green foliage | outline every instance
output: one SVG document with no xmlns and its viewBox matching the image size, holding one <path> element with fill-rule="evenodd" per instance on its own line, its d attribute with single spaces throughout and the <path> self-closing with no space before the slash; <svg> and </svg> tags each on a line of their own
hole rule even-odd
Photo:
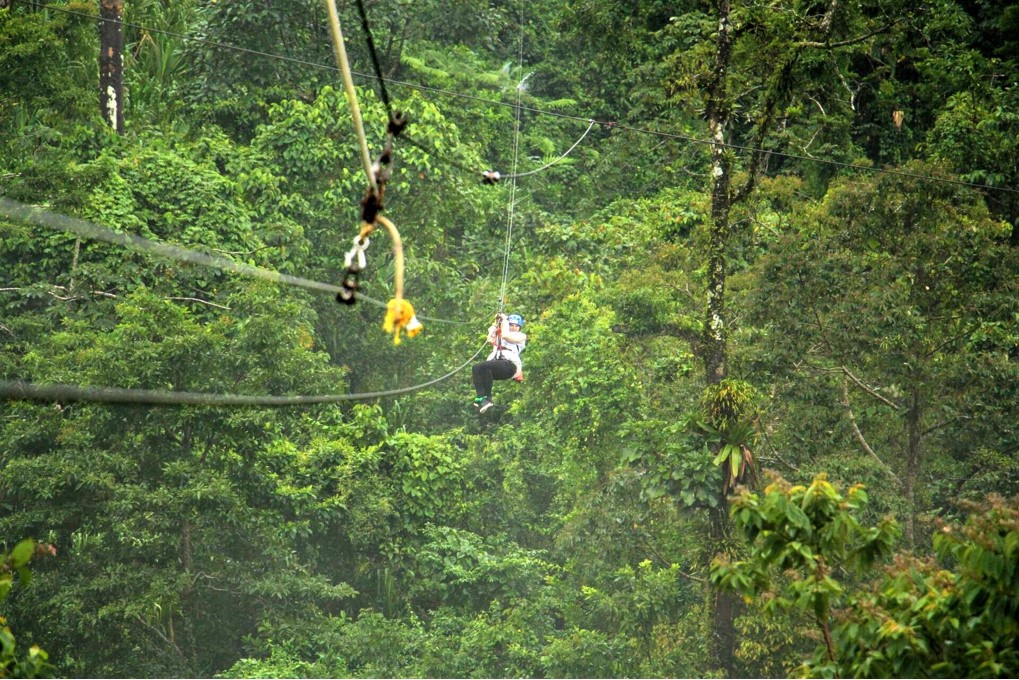
<svg viewBox="0 0 1019 680">
<path fill-rule="evenodd" d="M 1014 186 L 1018 171 L 1014 163 L 1019 135 L 1019 111 L 1016 88 L 1000 91 L 995 88 L 982 97 L 971 91 L 958 92 L 949 98 L 929 133 L 925 148 L 933 158 L 948 163 L 962 180 L 992 187 Z M 1014 246 L 1019 240 L 1019 201 L 1013 192 L 988 191 L 985 199 L 993 214 L 1011 225 L 1011 242 Z"/>
<path fill-rule="evenodd" d="M 459 462 L 447 442 L 439 437 L 429 437 L 406 433 L 396 433 L 387 443 L 387 448 L 392 448 L 393 471 L 400 484 L 408 528 L 423 523 L 444 520 L 444 513 L 456 513 L 458 509 L 462 474 Z M 448 519 L 456 519 L 454 514 Z"/>
<path fill-rule="evenodd" d="M 1012 367 L 1001 352 L 1011 341 L 1002 336 L 989 343 L 969 344 L 965 338 L 994 332 L 999 323 L 1014 325 L 1014 279 L 1005 272 L 1015 265 L 1000 222 L 989 219 L 984 204 L 966 190 L 959 194 L 953 185 L 886 176 L 863 179 L 833 188 L 823 202 L 793 218 L 795 230 L 772 247 L 751 284 L 747 308 L 754 323 L 762 328 L 760 350 L 769 358 L 767 371 L 775 371 L 775 402 L 791 415 L 782 419 L 812 431 L 779 436 L 776 446 L 791 451 L 794 464 L 810 464 L 813 471 L 838 468 L 800 454 L 808 433 L 816 438 L 825 458 L 854 451 L 882 461 L 882 487 L 890 480 L 906 495 L 907 536 L 915 540 L 919 532 L 909 524 L 922 507 L 946 507 L 954 489 L 930 484 L 924 470 L 933 465 L 955 477 L 965 479 L 970 438 L 1005 450 L 1012 448 L 1010 428 L 1001 424 L 1002 406 L 1011 402 Z"/>
<path fill-rule="evenodd" d="M 0 12 L 0 42 L 7 46 L 0 56 L 0 128 L 5 129 L 5 143 L 12 143 L 23 149 L 30 148 L 23 145 L 30 139 L 37 144 L 51 143 L 59 139 L 64 121 L 88 119 L 99 114 L 93 93 L 97 85 L 97 71 L 87 65 L 95 58 L 98 42 L 92 25 L 81 18 L 60 12 L 34 12 L 16 5 L 14 10 Z M 71 11 L 94 15 L 97 7 L 91 3 L 77 2 L 67 6 Z M 6 162 L 19 160 L 4 154 Z"/>
<path fill-rule="evenodd" d="M 872 592 L 863 592 L 853 600 L 835 631 L 838 648 L 837 664 L 816 656 L 804 666 L 804 672 L 816 677 L 890 677 L 1012 677 L 1019 671 L 1019 568 L 1019 510 L 1015 501 L 993 496 L 982 504 L 967 504 L 970 514 L 963 528 L 946 525 L 934 535 L 934 548 L 942 563 L 901 556 Z"/>
<path fill-rule="evenodd" d="M 890 554 L 901 530 L 890 517 L 874 527 L 861 526 L 856 516 L 869 499 L 861 486 L 853 486 L 843 495 L 820 474 L 807 486 L 790 484 L 777 476 L 761 495 L 744 490 L 733 501 L 730 511 L 733 521 L 746 535 L 751 544 L 748 559 L 731 562 L 723 555 L 712 563 L 711 580 L 717 587 L 743 594 L 745 598 L 763 597 L 765 611 L 798 611 L 811 616 L 823 637 L 826 653 L 834 660 L 831 636 L 831 612 L 844 600 L 845 587 L 838 577 L 843 571 L 860 573 L 880 558 Z M 773 571 L 781 574 L 781 585 L 773 587 Z"/>
<path fill-rule="evenodd" d="M 188 41 L 182 37 L 198 16 L 197 3 L 185 0 L 169 3 L 142 0 L 126 5 L 124 18 L 130 23 L 125 28 L 125 88 L 128 94 L 126 103 L 125 118 L 129 125 L 128 133 L 151 126 L 187 132 L 190 127 L 188 113 L 182 105 L 182 96 L 188 93 L 181 87 L 186 81 Z"/>
<path fill-rule="evenodd" d="M 220 656 L 249 632 L 268 608 L 276 620 L 313 617 L 318 609 L 311 602 L 336 602 L 354 594 L 337 576 L 315 569 L 316 552 L 306 538 L 328 525 L 332 517 L 314 503 L 315 488 L 304 491 L 291 471 L 281 478 L 271 474 L 271 442 L 282 432 L 307 431 L 300 414 L 255 410 L 233 413 L 208 409 L 152 410 L 131 417 L 131 407 L 80 406 L 56 411 L 22 404 L 4 422 L 4 436 L 23 441 L 6 461 L 0 481 L 10 511 L 2 521 L 4 531 L 32 531 L 62 545 L 70 576 L 62 571 L 41 575 L 18 609 L 43 612 L 31 624 L 37 637 L 51 631 L 60 641 L 50 652 L 66 668 L 88 668 L 139 674 L 196 672 L 233 660 Z M 24 357 L 24 367 L 38 381 L 219 392 L 283 393 L 336 386 L 339 375 L 324 364 L 325 355 L 305 348 L 309 320 L 303 305 L 281 299 L 275 290 L 255 289 L 232 295 L 228 304 L 241 320 L 226 315 L 204 327 L 184 309 L 141 290 L 119 305 L 117 324 L 96 338 L 83 323 L 72 323 Z M 144 645 L 144 656 L 129 652 L 136 645 Z M 51 599 L 60 603 L 58 608 L 40 606 Z M 48 500 L 45 514 L 38 499 Z"/>
<path fill-rule="evenodd" d="M 595 630 L 575 629 L 567 635 L 552 642 L 544 649 L 544 659 L 551 677 L 572 678 L 603 678 L 624 677 L 627 673 L 623 660 L 629 656 L 630 651 L 624 639 Z"/>
<path fill-rule="evenodd" d="M 225 671 L 215 675 L 216 678 L 231 678 L 235 679 L 252 678 L 298 678 L 315 677 L 313 665 L 303 660 L 297 655 L 278 646 L 272 646 L 267 658 L 242 658 Z"/>
<path fill-rule="evenodd" d="M 719 675 L 729 653 L 747 676 L 783 676 L 826 631 L 834 637 L 812 662 L 817 673 L 993 674 L 1010 670 L 1009 531 L 1005 512 L 948 551 L 938 542 L 945 565 L 899 560 L 884 591 L 852 593 L 856 563 L 883 553 L 893 531 L 877 517 L 899 511 L 913 534 L 958 511 L 950 500 L 1016 492 L 1016 323 L 1015 194 L 920 178 L 1014 185 L 1015 91 L 1000 74 L 1014 72 L 1013 12 L 994 3 L 840 4 L 733 2 L 733 49 L 719 100 L 706 99 L 717 51 L 718 19 L 706 6 L 658 1 L 368 3 L 369 19 L 395 108 L 409 112 L 410 126 L 397 141 L 386 210 L 405 236 L 408 298 L 437 323 L 398 349 L 381 336 L 378 309 L 282 289 L 21 225 L 0 222 L 0 376 L 50 382 L 251 394 L 333 394 L 403 387 L 446 374 L 474 352 L 499 298 L 529 318 L 525 384 L 499 384 L 497 416 L 479 424 L 467 405 L 466 373 L 403 397 L 362 404 L 275 409 L 158 408 L 82 403 L 6 403 L 0 421 L 0 535 L 41 537 L 62 551 L 3 603 L 19 640 L 41 641 L 60 675 L 158 677 L 701 677 Z M 126 35 L 127 132 L 118 137 L 96 124 L 94 3 L 39 7 L 17 1 L 0 18 L 0 193 L 126 231 L 330 283 L 339 280 L 365 186 L 345 96 L 340 92 L 321 4 L 304 1 L 128 2 Z M 700 381 L 710 197 L 705 112 L 725 108 L 735 193 L 752 144 L 769 150 L 753 194 L 720 225 L 726 240 L 730 380 L 705 393 Z M 703 583 L 708 560 L 721 548 L 740 554 L 722 526 L 723 489 L 742 479 L 755 459 L 782 466 L 796 479 L 740 501 L 758 545 L 740 570 L 719 565 L 715 575 L 756 599 L 734 611 L 740 636 L 721 654 L 712 631 L 714 596 Z M 361 279 L 369 295 L 386 299 L 394 275 L 386 237 L 379 233 Z M 372 154 L 380 152 L 386 115 L 373 78 L 357 88 Z M 565 161 L 511 184 L 481 185 L 479 170 L 535 170 L 571 146 L 590 123 L 599 121 Z M 359 74 L 373 71 L 354 6 L 340 3 L 350 53 Z M 843 495 L 816 474 L 826 470 L 832 480 L 866 480 L 870 503 L 856 487 Z M 906 172 L 881 174 L 825 163 L 825 159 Z"/>
<path fill-rule="evenodd" d="M 17 647 L 15 637 L 5 618 L 0 615 L 0 677 L 24 678 L 51 677 L 53 665 L 48 662 L 48 653 L 36 645 L 32 645 L 23 655 Z M 43 555 L 55 555 L 55 549 L 52 545 L 37 543 L 31 539 L 25 539 L 15 544 L 9 551 L 0 552 L 0 604 L 6 599 L 13 585 L 16 576 L 22 586 L 26 586 L 30 579 L 28 564 L 33 558 Z"/>
<path fill-rule="evenodd" d="M 542 442 L 536 452 L 565 477 L 589 482 L 615 465 L 616 457 L 610 453 L 611 442 L 625 419 L 625 407 L 634 384 L 629 370 L 620 356 L 620 337 L 612 331 L 613 319 L 611 311 L 600 307 L 586 296 L 576 293 L 544 312 L 541 319 L 529 326 L 529 345 L 526 359 L 531 382 L 536 387 L 526 391 L 517 409 L 529 418 L 528 426 L 563 435 L 563 446 L 551 445 L 551 441 Z"/>
<path fill-rule="evenodd" d="M 514 601 L 531 597 L 545 578 L 556 569 L 538 552 L 524 550 L 501 538 L 487 540 L 475 534 L 448 527 L 427 526 L 424 530 L 425 541 L 412 555 L 413 572 L 416 578 L 409 588 L 409 594 L 420 602 L 427 602 L 430 607 L 453 605 L 472 611 L 484 609 L 493 601 Z"/>
<path fill-rule="evenodd" d="M 720 501 L 717 491 L 721 484 L 717 463 L 712 463 L 704 442 L 703 431 L 686 420 L 670 423 L 649 420 L 642 422 L 628 423 L 624 428 L 623 435 L 645 442 L 642 446 L 626 446 L 622 451 L 622 463 L 641 468 L 640 482 L 642 500 L 654 501 L 668 494 L 678 502 L 690 508 L 716 507 Z"/>
<path fill-rule="evenodd" d="M 73 186 L 72 169 L 86 155 L 92 152 L 99 140 L 108 138 L 108 127 L 102 122 L 97 101 L 98 73 L 96 62 L 98 43 L 94 22 L 87 18 L 96 14 L 97 6 L 91 2 L 71 2 L 65 7 L 81 17 L 61 11 L 38 11 L 31 5 L 17 3 L 10 9 L 0 11 L 0 44 L 5 45 L 0 55 L 0 189 L 4 196 L 33 202 L 40 194 L 49 200 L 70 195 L 80 195 L 81 187 Z"/>
<path fill-rule="evenodd" d="M 805 616 L 798 612 L 780 612 L 773 608 L 765 612 L 766 603 L 758 599 L 744 604 L 743 614 L 735 618 L 734 624 L 740 635 L 738 647 L 734 651 L 734 656 L 748 675 L 765 678 L 788 676 L 788 669 L 797 667 L 812 650 L 817 636 L 806 634 Z"/>
<path fill-rule="evenodd" d="M 821 474 L 809 486 L 792 485 L 778 477 L 765 489 L 762 497 L 746 490 L 736 498 L 730 511 L 734 520 L 752 542 L 759 539 L 760 545 L 754 545 L 753 559 L 759 559 L 763 566 L 775 565 L 784 572 L 795 569 L 804 580 L 815 570 L 829 571 L 841 566 L 849 568 L 867 568 L 878 558 L 889 553 L 899 532 L 897 524 L 889 518 L 876 527 L 863 528 L 854 516 L 869 500 L 862 486 L 853 486 L 844 496 Z M 727 570 L 720 569 L 719 574 L 725 574 Z M 716 580 L 725 582 L 720 575 Z M 830 588 L 833 583 L 822 584 Z"/>
<path fill-rule="evenodd" d="M 249 139 L 257 126 L 264 118 L 266 108 L 274 102 L 299 97 L 333 79 L 329 69 L 301 67 L 290 61 L 294 59 L 326 67 L 333 64 L 323 6 L 304 0 L 285 0 L 268 6 L 252 2 L 202 3 L 197 6 L 197 14 L 190 29 L 204 40 L 185 42 L 182 60 L 187 65 L 185 73 L 188 87 L 180 92 L 192 111 L 218 124 L 236 139 Z M 268 57 L 252 59 L 251 51 L 289 57 L 285 60 Z M 240 50 L 220 48 L 224 43 Z"/>
</svg>

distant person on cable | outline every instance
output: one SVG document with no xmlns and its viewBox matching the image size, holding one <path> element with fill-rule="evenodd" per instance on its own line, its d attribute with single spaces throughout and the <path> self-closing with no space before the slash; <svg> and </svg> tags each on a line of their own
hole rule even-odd
<svg viewBox="0 0 1019 680">
<path fill-rule="evenodd" d="M 496 315 L 494 324 L 489 327 L 487 341 L 495 347 L 486 360 L 474 365 L 472 376 L 475 393 L 474 406 L 482 414 L 494 405 L 491 399 L 493 380 L 506 380 L 512 378 L 518 381 L 523 381 L 521 354 L 525 347 L 527 336 L 520 330 L 524 323 L 523 317 L 518 314 L 505 315 L 501 313 Z"/>
</svg>

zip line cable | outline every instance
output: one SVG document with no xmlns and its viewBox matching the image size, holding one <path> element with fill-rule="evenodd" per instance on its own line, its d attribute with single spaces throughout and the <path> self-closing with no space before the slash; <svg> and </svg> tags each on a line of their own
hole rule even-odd
<svg viewBox="0 0 1019 680">
<path fill-rule="evenodd" d="M 541 172 L 549 168 L 563 160 L 573 151 L 595 126 L 597 122 L 592 119 L 588 127 L 578 140 L 565 152 L 557 158 L 543 166 L 539 168 L 525 172 L 519 173 L 514 170 L 514 173 L 508 176 L 503 176 L 503 179 L 509 178 L 514 179 L 531 175 Z M 517 166 L 514 163 L 514 168 Z"/>
<path fill-rule="evenodd" d="M 376 392 L 314 396 L 253 396 L 98 387 L 84 387 L 69 385 L 39 385 L 22 381 L 0 380 L 0 397 L 8 400 L 57 401 L 75 401 L 130 404 L 230 406 L 285 406 L 371 399 L 396 395 L 420 390 L 447 379 L 465 368 L 485 349 L 484 345 L 471 358 L 449 373 L 429 381 L 408 387 Z M 223 257 L 210 255 L 174 245 L 156 242 L 131 234 L 120 233 L 90 222 L 18 203 L 0 196 L 0 213 L 6 217 L 86 238 L 118 245 L 132 250 L 251 277 L 335 294 L 339 287 L 236 262 Z M 429 321 L 472 325 L 477 322 L 458 322 L 421 316 Z M 385 303 L 359 293 L 360 298 L 385 308 Z"/>
<path fill-rule="evenodd" d="M 589 126 L 579 138 L 561 155 L 539 168 L 521 173 L 502 174 L 496 171 L 488 171 L 482 172 L 484 184 L 495 184 L 502 180 L 518 177 L 523 177 L 539 173 L 552 167 L 568 157 L 599 122 L 589 118 Z M 472 175 L 476 175 L 478 170 L 469 167 L 437 151 L 433 148 L 408 136 L 404 136 L 402 140 L 431 155 L 441 158 L 445 164 Z"/>
<path fill-rule="evenodd" d="M 508 224 L 505 243 L 505 250 L 499 300 L 499 314 L 504 313 L 508 280 L 513 228 L 514 226 L 517 183 L 517 172 L 521 122 L 520 103 L 527 76 L 522 77 L 516 88 L 516 103 L 513 147 L 511 185 L 508 209 Z M 518 65 L 522 75 L 523 63 L 523 25 L 521 21 L 520 30 Z"/>
<path fill-rule="evenodd" d="M 13 401 L 69 402 L 86 402 L 131 405 L 183 406 L 190 405 L 215 407 L 220 406 L 266 406 L 277 407 L 336 403 L 346 401 L 367 400 L 409 393 L 426 388 L 448 379 L 468 366 L 488 347 L 486 343 L 471 358 L 450 372 L 426 382 L 407 387 L 373 392 L 329 395 L 275 396 L 259 396 L 121 388 L 79 386 L 60 384 L 36 384 L 22 381 L 0 380 L 0 398 Z"/>
<path fill-rule="evenodd" d="M 531 175 L 544 171 L 565 159 L 574 150 L 593 128 L 597 122 L 591 119 L 589 126 L 577 141 L 564 153 L 555 159 L 536 169 L 520 173 L 515 171 L 508 175 L 502 175 L 496 171 L 487 171 L 483 173 L 484 183 L 490 184 L 494 184 L 503 179 L 514 179 Z M 516 167 L 516 145 L 519 141 L 515 141 L 514 154 L 514 170 Z M 517 119 L 519 124 L 519 113 Z M 519 102 L 519 96 L 517 100 Z"/>
<path fill-rule="evenodd" d="M 109 243 L 135 251 L 253 278 L 328 293 L 334 295 L 342 289 L 338 286 L 290 275 L 259 267 L 236 262 L 226 257 L 207 254 L 177 245 L 154 241 L 137 235 L 115 231 L 106 227 L 78 218 L 67 216 L 34 206 L 26 205 L 0 196 L 0 214 L 10 219 L 48 228 L 55 231 L 68 233 L 87 239 Z M 420 318 L 433 322 L 460 325 L 473 325 L 475 321 L 459 321 L 427 317 L 421 314 Z M 358 298 L 378 307 L 386 308 L 386 303 L 359 292 Z"/>
<path fill-rule="evenodd" d="M 119 232 L 82 219 L 63 215 L 0 197 L 0 214 L 12 219 L 72 234 L 88 239 L 110 243 L 130 249 L 208 268 L 231 272 L 276 283 L 283 283 L 311 290 L 335 293 L 340 287 L 237 262 L 228 258 L 199 252 L 180 246 L 153 241 L 133 234 Z"/>
<path fill-rule="evenodd" d="M 885 168 L 863 166 L 847 162 L 769 150 L 666 132 L 622 124 L 615 121 L 596 121 L 600 126 L 672 140 L 678 140 L 711 147 L 718 146 L 739 151 L 767 153 L 777 157 L 822 164 L 856 171 L 897 176 L 937 183 L 944 183 L 995 192 L 1019 193 L 1019 188 L 1000 187 Z M 182 40 L 238 52 L 325 70 L 338 71 L 335 66 L 190 36 L 162 29 L 156 29 L 125 21 L 121 25 L 142 31 L 175 37 Z M 388 83 L 419 91 L 496 106 L 508 107 L 516 105 L 479 96 L 389 78 Z M 521 105 L 520 110 L 538 115 L 587 123 L 591 118 Z M 100 21 L 104 19 L 85 13 L 35 2 L 31 6 Z M 352 71 L 352 75 L 367 79 L 374 79 L 373 75 Z"/>
</svg>

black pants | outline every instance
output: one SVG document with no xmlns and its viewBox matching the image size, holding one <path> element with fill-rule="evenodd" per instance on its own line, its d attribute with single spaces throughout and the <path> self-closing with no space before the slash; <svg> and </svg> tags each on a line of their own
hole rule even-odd
<svg viewBox="0 0 1019 680">
<path fill-rule="evenodd" d="M 494 380 L 506 380 L 512 378 L 518 369 L 513 362 L 507 359 L 494 359 L 474 364 L 472 372 L 472 378 L 477 397 L 491 397 L 492 386 Z"/>
</svg>

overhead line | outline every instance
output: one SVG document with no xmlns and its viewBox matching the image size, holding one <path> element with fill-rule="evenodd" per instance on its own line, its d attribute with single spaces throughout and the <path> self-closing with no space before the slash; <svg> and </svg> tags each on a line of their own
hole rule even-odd
<svg viewBox="0 0 1019 680">
<path fill-rule="evenodd" d="M 498 310 L 501 315 L 505 310 L 506 295 L 508 287 L 509 269 L 515 214 L 515 208 L 517 185 L 517 173 L 520 141 L 521 125 L 520 104 L 526 76 L 522 76 L 517 85 L 515 98 L 516 102 L 514 131 L 512 148 L 513 152 L 510 196 L 508 206 L 508 224 L 505 242 L 505 250 L 501 284 L 498 305 Z M 519 42 L 518 66 L 521 76 L 523 72 L 523 26 L 521 22 L 521 28 Z"/>
<path fill-rule="evenodd" d="M 830 165 L 851 170 L 900 176 L 925 181 L 945 183 L 990 191 L 1019 193 L 1019 189 L 1000 187 L 885 168 L 863 166 L 836 160 L 818 158 L 779 151 L 773 151 L 730 143 L 719 142 L 709 139 L 702 139 L 687 135 L 665 132 L 621 124 L 615 121 L 599 121 L 601 126 L 669 139 L 686 141 L 707 146 L 716 146 L 749 152 L 759 152 L 790 159 Z M 593 118 L 545 110 L 524 105 L 518 107 L 514 104 L 478 96 L 389 78 L 388 83 L 426 92 L 498 106 L 512 108 L 540 115 L 589 123 Z M 161 29 L 151 28 L 129 22 L 121 22 L 121 25 L 145 31 L 167 35 L 184 40 L 267 58 L 333 71 L 340 70 L 334 66 L 195 37 Z M 93 15 L 44 4 L 34 3 L 36 7 L 92 19 L 105 20 Z M 377 79 L 374 75 L 351 71 L 352 75 L 367 79 Z"/>
<path fill-rule="evenodd" d="M 200 266 L 234 273 L 275 283 L 280 283 L 335 295 L 342 290 L 340 286 L 282 273 L 268 269 L 236 262 L 226 257 L 207 254 L 177 245 L 154 241 L 134 234 L 119 232 L 89 221 L 56 213 L 37 206 L 26 205 L 0 196 L 0 215 L 16 220 L 89 239 L 108 243 L 141 252 Z M 385 309 L 388 304 L 357 291 L 356 295 L 358 299 Z M 474 324 L 470 322 L 433 318 L 418 314 L 420 319 L 433 322 L 460 325 Z"/>
<path fill-rule="evenodd" d="M 345 401 L 368 400 L 404 394 L 424 389 L 447 379 L 471 364 L 486 348 L 486 343 L 469 359 L 453 370 L 437 378 L 409 387 L 371 392 L 327 395 L 263 396 L 103 387 L 93 387 L 59 384 L 36 384 L 24 381 L 0 380 L 0 398 L 15 401 L 68 402 L 86 402 L 128 405 L 195 406 L 265 406 L 278 407 L 336 403 Z"/>
</svg>

